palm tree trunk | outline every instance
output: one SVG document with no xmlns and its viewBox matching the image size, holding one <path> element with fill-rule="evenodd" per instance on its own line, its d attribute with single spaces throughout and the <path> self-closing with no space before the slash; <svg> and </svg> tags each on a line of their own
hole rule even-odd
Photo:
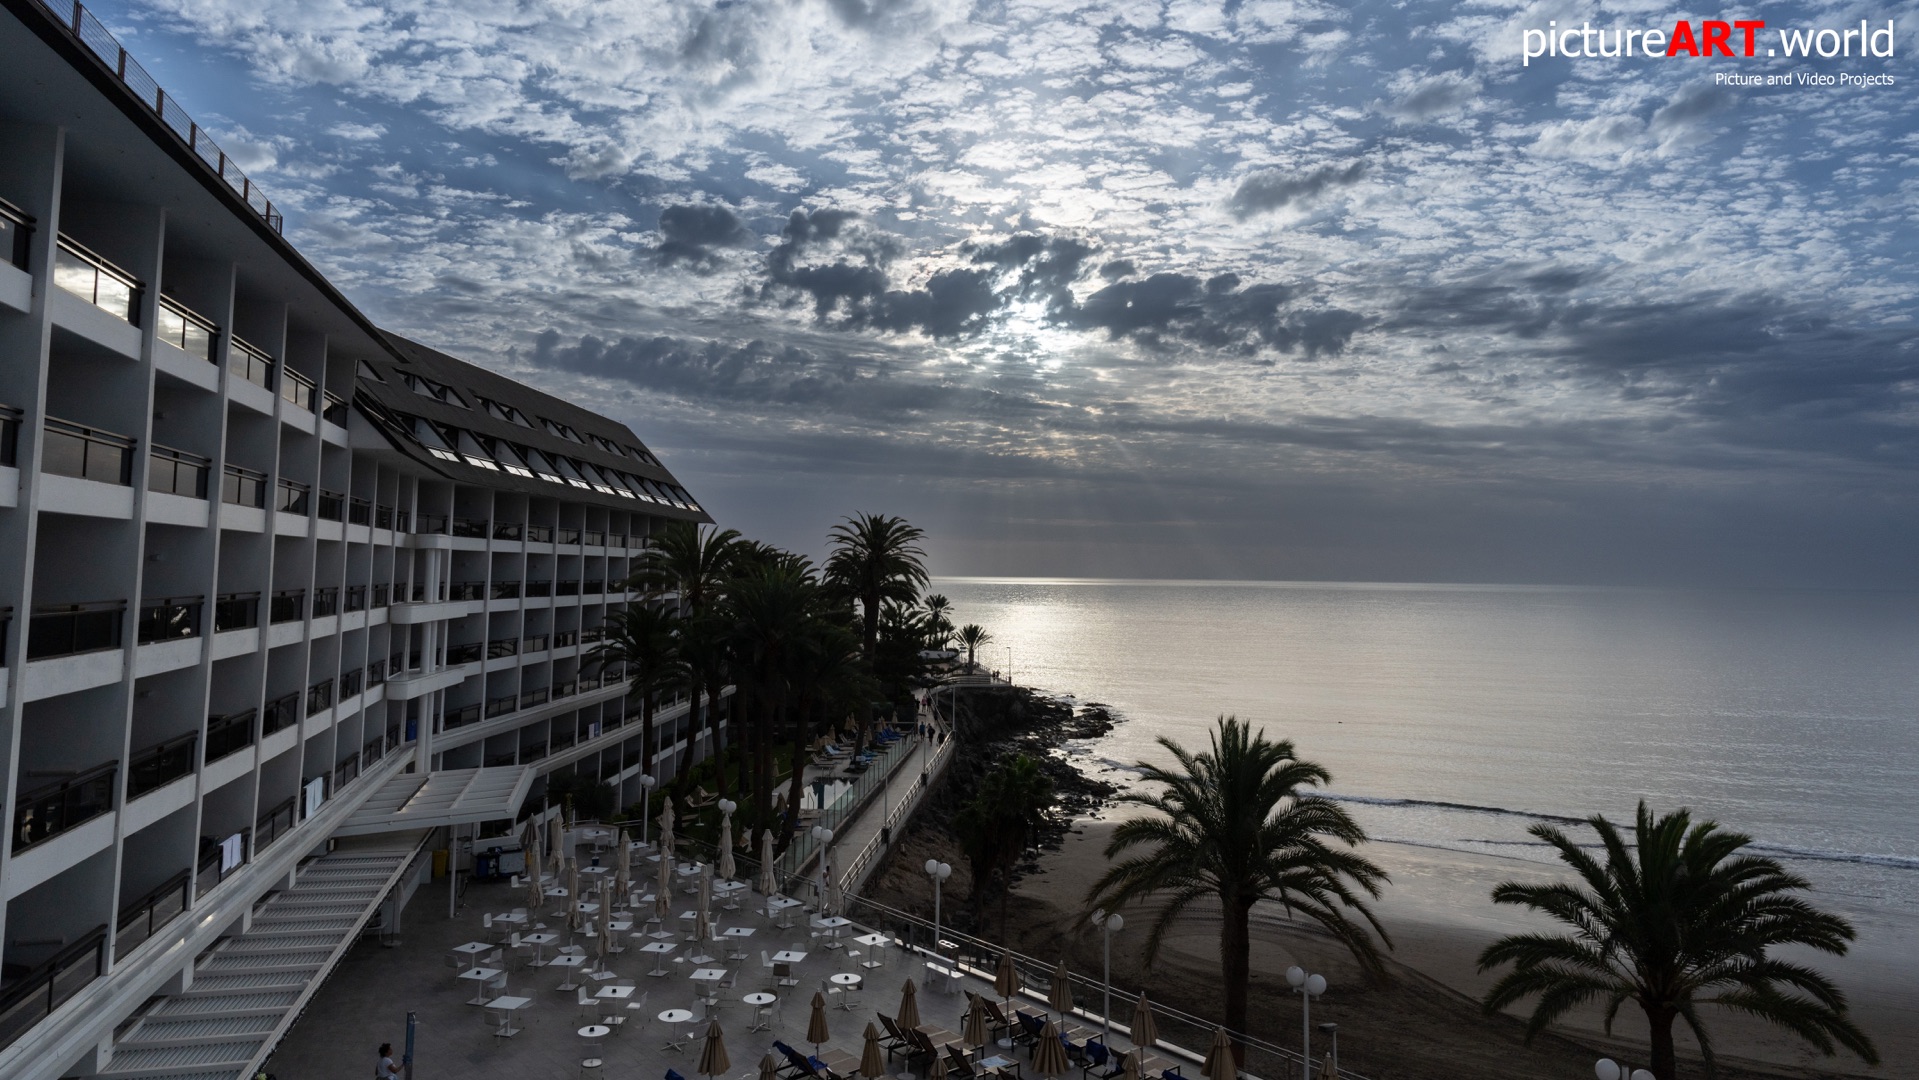
<svg viewBox="0 0 1919 1080">
<path fill-rule="evenodd" d="M 1671 1010 L 1641 1005 L 1648 1018 L 1650 1033 L 1650 1070 L 1658 1080 L 1676 1080 L 1676 1061 L 1673 1028 L 1676 1016 Z"/>
<path fill-rule="evenodd" d="M 688 741 L 689 747 L 697 742 L 701 720 L 700 693 L 696 676 L 689 682 L 687 703 L 688 717 Z M 712 754 L 714 749 L 709 739 L 708 753 Z"/>
<path fill-rule="evenodd" d="M 793 709 L 793 728 L 792 775 L 789 783 L 788 812 L 782 825 L 782 831 L 778 843 L 779 851 L 784 852 L 789 847 L 796 828 L 799 815 L 798 811 L 805 787 L 804 775 L 808 707 L 803 703 Z"/>
<path fill-rule="evenodd" d="M 1221 961 L 1224 986 L 1224 1015 L 1226 1028 L 1233 1035 L 1236 1058 L 1243 1064 L 1245 1051 L 1241 1036 L 1247 1029 L 1249 991 L 1250 987 L 1249 927 L 1252 902 L 1222 895 Z"/>
<path fill-rule="evenodd" d="M 729 769 L 727 748 L 722 739 L 718 692 L 709 692 L 705 712 L 708 726 L 710 752 L 715 756 L 716 794 L 719 799 L 730 799 Z M 692 697 L 697 700 L 703 690 L 711 689 L 702 686 L 697 678 L 693 684 Z"/>
</svg>

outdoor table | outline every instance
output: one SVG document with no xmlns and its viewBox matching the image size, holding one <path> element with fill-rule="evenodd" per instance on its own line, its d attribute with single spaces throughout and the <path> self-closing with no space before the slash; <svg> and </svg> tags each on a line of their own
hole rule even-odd
<svg viewBox="0 0 1919 1080">
<path fill-rule="evenodd" d="M 884 949 L 890 944 L 888 935 L 881 933 L 871 933 L 854 939 L 855 943 L 866 946 L 871 950 L 873 958 L 861 961 L 860 967 L 870 970 L 876 969 L 883 966 Z"/>
<path fill-rule="evenodd" d="M 771 958 L 776 963 L 798 964 L 803 962 L 808 955 L 805 951 L 783 950 L 773 954 Z"/>
<path fill-rule="evenodd" d="M 597 902 L 583 901 L 578 904 L 580 911 L 584 914 L 597 914 L 599 910 L 599 905 Z"/>
<path fill-rule="evenodd" d="M 519 912 L 511 912 L 503 914 L 496 914 L 491 917 L 495 923 L 506 923 L 512 925 L 524 925 L 528 920 L 527 914 Z"/>
<path fill-rule="evenodd" d="M 729 939 L 731 946 L 727 957 L 732 960 L 747 960 L 747 954 L 744 948 L 744 940 L 754 934 L 754 927 L 729 927 L 722 932 L 722 937 Z"/>
<path fill-rule="evenodd" d="M 744 883 L 736 881 L 722 881 L 715 885 L 714 892 L 725 899 L 722 905 L 724 910 L 735 911 L 739 910 L 738 894 L 746 890 L 748 886 Z"/>
<path fill-rule="evenodd" d="M 674 933 L 662 930 L 648 932 L 647 936 L 653 939 L 663 941 L 672 939 L 677 936 Z"/>
<path fill-rule="evenodd" d="M 1142 1077 L 1162 1075 L 1169 1072 L 1175 1075 L 1181 1075 L 1179 1064 L 1171 1060 L 1142 1051 L 1138 1051 L 1140 1055 L 1140 1073 Z"/>
<path fill-rule="evenodd" d="M 677 1029 L 679 1025 L 692 1023 L 696 1017 L 691 1011 L 683 1009 L 668 1009 L 658 1014 L 657 1020 L 668 1027 L 668 1041 L 660 1048 L 684 1051 L 688 1036 L 681 1035 Z"/>
<path fill-rule="evenodd" d="M 607 1025 L 597 1024 L 589 1024 L 578 1029 L 578 1034 L 584 1038 L 603 1038 L 610 1034 L 611 1029 Z"/>
<path fill-rule="evenodd" d="M 602 987 L 595 994 L 595 998 L 614 1000 L 624 1000 L 630 997 L 634 991 L 634 987 L 629 985 L 619 985 Z"/>
<path fill-rule="evenodd" d="M 837 973 L 829 976 L 829 982 L 833 985 L 842 989 L 842 999 L 837 1007 L 847 1011 L 852 1011 L 855 1006 L 848 999 L 846 993 L 859 988 L 862 982 L 862 978 L 859 974 L 847 973 Z"/>
<path fill-rule="evenodd" d="M 717 982 L 725 978 L 727 973 L 726 969 L 702 967 L 696 970 L 689 976 L 691 980 Z"/>
<path fill-rule="evenodd" d="M 469 942 L 455 947 L 450 951 L 463 955 L 469 967 L 476 963 L 480 955 L 489 951 L 495 947 L 491 944 L 480 942 Z"/>
<path fill-rule="evenodd" d="M 612 872 L 611 868 L 603 866 L 589 866 L 580 868 L 580 873 L 584 875 L 601 875 L 608 874 Z"/>
<path fill-rule="evenodd" d="M 482 1006 L 486 1005 L 488 1000 L 485 996 L 484 987 L 485 983 L 504 974 L 501 970 L 482 967 L 473 967 L 461 972 L 458 978 L 475 982 L 480 987 L 476 991 L 476 998 L 468 1000 L 469 1004 Z"/>
<path fill-rule="evenodd" d="M 571 971 L 585 965 L 587 958 L 582 954 L 559 954 L 547 962 L 546 966 L 559 966 L 570 970 L 565 980 L 557 989 L 565 991 L 575 990 L 579 984 L 573 981 Z"/>
<path fill-rule="evenodd" d="M 742 1003 L 754 1008 L 756 1012 L 755 1026 L 749 1028 L 750 1032 L 756 1032 L 770 1029 L 770 1025 L 757 1011 L 773 1004 L 778 1000 L 776 995 L 769 992 L 760 991 L 747 994 L 741 998 Z"/>
<path fill-rule="evenodd" d="M 544 945 L 557 943 L 559 937 L 557 933 L 544 931 L 531 934 L 523 935 L 521 939 L 522 943 L 535 945 L 536 955 L 533 966 L 542 966 L 545 962 L 543 954 Z"/>
<path fill-rule="evenodd" d="M 494 1034 L 504 1037 L 511 1037 L 519 1033 L 520 1029 L 511 1026 L 512 1013 L 531 1004 L 532 999 L 518 996 L 502 996 L 485 1003 L 488 1010 L 500 1010 L 500 1020 Z"/>
<path fill-rule="evenodd" d="M 790 916 L 784 915 L 789 909 L 801 906 L 801 901 L 785 897 L 777 897 L 768 901 L 767 905 L 769 918 L 777 918 L 776 925 L 783 929 L 792 928 L 793 924 Z"/>
<path fill-rule="evenodd" d="M 678 948 L 676 943 L 665 941 L 655 941 L 641 947 L 640 951 L 644 953 L 652 953 L 656 955 L 656 962 L 655 969 L 647 974 L 654 977 L 663 977 L 666 973 L 663 967 L 664 955 Z"/>
</svg>

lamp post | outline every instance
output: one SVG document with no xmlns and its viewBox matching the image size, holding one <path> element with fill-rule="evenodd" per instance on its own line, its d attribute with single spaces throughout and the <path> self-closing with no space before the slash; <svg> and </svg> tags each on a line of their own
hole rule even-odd
<svg viewBox="0 0 1919 1080">
<path fill-rule="evenodd" d="M 643 774 L 638 778 L 642 791 L 642 846 L 648 846 L 648 824 L 650 817 L 650 792 L 658 783 L 657 778 L 649 774 Z"/>
<path fill-rule="evenodd" d="M 1310 1013 L 1310 1002 L 1312 998 L 1323 994 L 1327 987 L 1327 982 L 1322 975 L 1308 973 L 1298 966 L 1292 966 L 1287 969 L 1286 975 L 1289 983 L 1302 999 L 1302 1080 L 1310 1080 L 1311 1064 L 1310 1038 L 1311 1034 Z"/>
<path fill-rule="evenodd" d="M 924 865 L 924 870 L 932 881 L 935 897 L 934 930 L 932 950 L 935 957 L 940 958 L 941 887 L 944 881 L 951 877 L 953 867 L 936 859 L 928 859 Z"/>
<path fill-rule="evenodd" d="M 1322 1023 L 1316 1026 L 1320 1032 L 1328 1034 L 1331 1038 L 1332 1050 L 1330 1058 L 1331 1070 L 1329 1080 L 1337 1080 L 1338 1076 L 1337 1057 L 1337 1023 Z"/>
<path fill-rule="evenodd" d="M 823 825 L 815 827 L 810 831 L 819 849 L 819 882 L 818 887 L 819 909 L 823 917 L 826 913 L 827 895 L 827 861 L 828 847 L 834 836 L 833 830 Z"/>
<path fill-rule="evenodd" d="M 1111 1015 L 1110 950 L 1112 934 L 1123 928 L 1124 920 L 1118 913 L 1108 913 L 1101 909 L 1095 909 L 1090 921 L 1103 929 L 1103 1005 L 1102 1009 L 1103 1025 L 1102 1045 L 1110 1047 Z"/>
<path fill-rule="evenodd" d="M 1595 1074 L 1598 1080 L 1656 1080 L 1654 1074 L 1644 1069 L 1636 1069 L 1629 1072 L 1625 1066 L 1607 1058 L 1600 1058 L 1595 1065 Z"/>
</svg>

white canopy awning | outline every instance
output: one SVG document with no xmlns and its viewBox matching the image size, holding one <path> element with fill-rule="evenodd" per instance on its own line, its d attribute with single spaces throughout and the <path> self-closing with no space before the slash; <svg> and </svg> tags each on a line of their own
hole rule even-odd
<svg viewBox="0 0 1919 1080">
<path fill-rule="evenodd" d="M 426 773 L 404 773 L 392 776 L 380 790 L 369 797 L 334 835 L 354 836 L 514 818 L 531 787 L 536 771 L 532 766 L 501 767 L 443 770 Z"/>
</svg>

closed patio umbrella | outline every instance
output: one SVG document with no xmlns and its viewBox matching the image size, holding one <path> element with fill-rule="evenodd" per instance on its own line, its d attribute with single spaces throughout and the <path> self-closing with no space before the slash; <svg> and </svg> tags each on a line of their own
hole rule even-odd
<svg viewBox="0 0 1919 1080">
<path fill-rule="evenodd" d="M 612 905 L 608 898 L 603 897 L 599 907 L 596 948 L 599 970 L 603 972 L 607 971 L 607 961 L 612 939 Z"/>
<path fill-rule="evenodd" d="M 759 1080 L 778 1080 L 778 1075 L 780 1063 L 778 1059 L 770 1053 L 764 1056 L 760 1064 Z"/>
<path fill-rule="evenodd" d="M 528 883 L 528 910 L 530 914 L 537 913 L 544 905 L 545 897 L 541 882 L 544 870 L 539 828 L 535 826 L 530 829 L 531 842 L 525 850 Z"/>
<path fill-rule="evenodd" d="M 669 858 L 662 856 L 659 862 L 655 893 L 655 903 L 654 910 L 655 918 L 663 923 L 671 913 L 671 891 L 672 865 Z"/>
<path fill-rule="evenodd" d="M 706 868 L 700 875 L 695 913 L 695 924 L 694 938 L 695 942 L 704 942 L 710 940 L 709 926 L 711 885 L 712 879 L 711 868 Z"/>
<path fill-rule="evenodd" d="M 735 878 L 737 869 L 733 852 L 732 811 L 723 806 L 719 838 L 719 852 L 717 862 L 717 871 L 721 879 L 730 881 Z"/>
<path fill-rule="evenodd" d="M 1056 1024 L 1050 1018 L 1045 1025 L 1038 1042 L 1034 1048 L 1031 1064 L 1035 1073 L 1042 1076 L 1059 1076 L 1067 1071 L 1069 1064 L 1066 1051 Z"/>
<path fill-rule="evenodd" d="M 823 993 L 816 990 L 812 1000 L 811 1010 L 806 1037 L 807 1041 L 813 1044 L 816 1057 L 820 1046 L 831 1039 L 826 1016 L 827 1003 Z"/>
<path fill-rule="evenodd" d="M 1048 998 L 1049 1004 L 1060 1016 L 1062 1020 L 1074 1011 L 1074 1005 L 1067 968 L 1063 956 L 1053 971 Z"/>
<path fill-rule="evenodd" d="M 770 898 L 778 892 L 779 887 L 774 858 L 774 841 L 772 829 L 764 829 L 761 834 L 759 887 L 763 895 Z"/>
<path fill-rule="evenodd" d="M 900 1002 L 897 1015 L 897 1022 L 903 1031 L 921 1026 L 917 1003 L 917 989 L 913 979 L 909 976 L 902 985 Z"/>
<path fill-rule="evenodd" d="M 1237 1080 L 1237 1063 L 1231 1040 L 1224 1027 L 1217 1027 L 1212 1042 L 1202 1066 L 1202 1074 L 1210 1080 Z"/>
<path fill-rule="evenodd" d="M 575 933 L 583 928 L 583 913 L 580 906 L 577 862 L 568 861 L 566 879 L 567 885 L 567 926 L 570 933 Z"/>
<path fill-rule="evenodd" d="M 825 870 L 826 888 L 824 913 L 830 915 L 841 915 L 844 904 L 844 894 L 836 869 L 828 863 Z"/>
<path fill-rule="evenodd" d="M 562 872 L 565 859 L 564 827 L 559 815 L 555 815 L 549 822 L 547 852 L 552 868 L 552 872 L 556 877 Z"/>
<path fill-rule="evenodd" d="M 614 885 L 615 894 L 623 900 L 631 890 L 631 853 L 626 832 L 623 826 L 616 830 L 615 880 Z"/>
<path fill-rule="evenodd" d="M 885 1057 L 880 1044 L 880 1032 L 875 1023 L 869 1021 L 864 1033 L 864 1047 L 858 1071 L 870 1080 L 880 1077 L 885 1071 Z"/>
<path fill-rule="evenodd" d="M 1010 953 L 1006 951 L 1003 955 L 996 971 L 994 984 L 995 989 L 1002 1001 L 1008 1002 L 1020 992 L 1021 986 L 1018 972 Z"/>
<path fill-rule="evenodd" d="M 659 845 L 659 852 L 664 863 L 671 863 L 674 858 L 675 841 L 673 831 L 675 817 L 670 796 L 665 801 L 659 820 L 661 827 L 661 835 Z"/>
<path fill-rule="evenodd" d="M 968 1045 L 983 1046 L 988 1040 L 988 1019 L 983 999 L 974 995 L 966 1014 L 962 1028 L 962 1038 Z"/>
<path fill-rule="evenodd" d="M 1146 993 L 1142 991 L 1134 1006 L 1131 1027 L 1131 1039 L 1135 1047 L 1143 1049 L 1151 1048 L 1158 1040 L 1156 1025 L 1150 1002 Z"/>
<path fill-rule="evenodd" d="M 1141 1080 L 1141 1051 L 1136 1049 L 1121 1056 L 1119 1080 Z"/>
<path fill-rule="evenodd" d="M 947 1080 L 947 1067 L 944 1060 L 944 1055 L 936 1053 L 926 1067 L 926 1080 Z"/>
<path fill-rule="evenodd" d="M 717 1019 L 711 1022 L 707 1031 L 696 1071 L 704 1076 L 716 1076 L 729 1070 L 730 1063 L 724 1043 L 721 1027 Z"/>
</svg>

